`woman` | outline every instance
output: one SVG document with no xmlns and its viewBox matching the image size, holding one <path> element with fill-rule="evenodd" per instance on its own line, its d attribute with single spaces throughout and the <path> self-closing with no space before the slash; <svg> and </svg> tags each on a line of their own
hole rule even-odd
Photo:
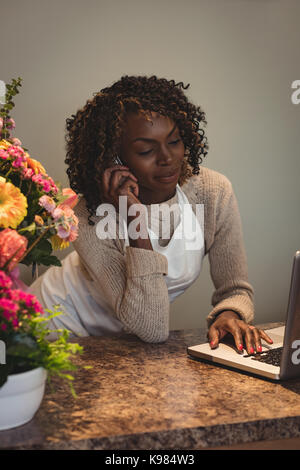
<svg viewBox="0 0 300 470">
<path fill-rule="evenodd" d="M 233 336 L 238 352 L 246 347 L 248 354 L 261 350 L 261 339 L 273 342 L 264 332 L 249 325 L 253 318 L 253 290 L 247 279 L 247 266 L 237 202 L 230 183 L 226 177 L 212 170 L 200 166 L 208 148 L 202 125 L 206 124 L 204 111 L 189 102 L 184 93 L 185 85 L 164 79 L 126 76 L 111 86 L 102 90 L 80 110 L 67 121 L 67 170 L 71 188 L 82 196 L 75 210 L 79 223 L 79 237 L 73 244 L 75 250 L 64 259 L 62 268 L 52 267 L 31 286 L 44 307 L 52 308 L 53 304 L 60 304 L 66 315 L 53 319 L 54 327 L 66 327 L 77 335 L 99 335 L 125 330 L 148 342 L 163 342 L 169 337 L 169 304 L 199 277 L 203 257 L 208 254 L 212 279 L 216 289 L 212 298 L 213 309 L 208 316 L 208 338 L 213 349 L 228 332 Z M 108 212 L 115 221 L 105 234 L 100 226 Z M 204 207 L 204 225 L 196 207 Z M 191 227 L 197 230 L 191 244 Z M 126 210 L 121 212 L 121 201 Z"/>
</svg>

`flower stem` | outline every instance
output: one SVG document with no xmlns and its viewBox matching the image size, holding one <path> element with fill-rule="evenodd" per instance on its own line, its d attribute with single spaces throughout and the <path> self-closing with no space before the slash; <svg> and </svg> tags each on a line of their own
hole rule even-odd
<svg viewBox="0 0 300 470">
<path fill-rule="evenodd" d="M 10 168 L 6 174 L 5 177 L 6 179 L 12 170 L 12 168 Z"/>
<path fill-rule="evenodd" d="M 30 180 L 30 182 L 28 186 L 28 190 L 26 194 L 26 198 L 28 196 L 31 190 L 32 184 L 32 180 Z"/>
<path fill-rule="evenodd" d="M 24 254 L 19 261 L 19 263 L 22 262 L 22 261 L 36 245 L 44 236 L 51 227 L 52 226 L 48 226 L 44 232 L 36 239 Z"/>
</svg>

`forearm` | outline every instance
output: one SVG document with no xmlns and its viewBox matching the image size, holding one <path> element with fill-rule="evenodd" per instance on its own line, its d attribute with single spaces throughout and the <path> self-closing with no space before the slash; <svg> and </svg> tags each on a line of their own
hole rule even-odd
<svg viewBox="0 0 300 470">
<path fill-rule="evenodd" d="M 88 225 L 85 217 L 80 225 L 79 237 L 72 244 L 78 253 L 92 280 L 98 297 L 103 300 L 104 308 L 123 323 L 124 327 L 144 341 L 151 342 L 161 342 L 167 339 L 169 332 L 169 300 L 167 287 L 164 277 L 168 271 L 168 263 L 166 257 L 146 246 L 147 239 L 132 242 L 140 245 L 138 247 L 128 246 L 124 249 L 124 244 L 122 238 L 115 238 L 99 239 L 96 228 Z"/>
<path fill-rule="evenodd" d="M 218 215 L 218 224 L 216 225 L 215 236 L 209 251 L 210 269 L 215 288 L 212 300 L 213 309 L 207 318 L 208 326 L 213 322 L 216 316 L 221 312 L 227 310 L 236 312 L 246 323 L 250 323 L 253 319 L 254 312 L 253 299 L 253 289 L 248 280 L 247 262 L 243 239 L 241 222 L 236 199 L 231 187 L 226 199 L 222 198 L 224 206 Z"/>
<path fill-rule="evenodd" d="M 131 333 L 135 334 L 144 341 L 149 342 L 161 342 L 167 339 L 169 332 L 169 300 L 167 287 L 164 279 L 164 275 L 167 270 L 167 260 L 160 254 L 146 250 L 128 247 L 126 251 L 126 282 L 121 298 L 116 306 L 116 314 L 119 319 Z"/>
<path fill-rule="evenodd" d="M 128 238 L 130 247 L 140 248 L 153 251 L 152 245 L 148 234 L 146 221 L 145 216 L 138 222 L 141 222 L 137 225 L 136 230 L 132 228 L 134 223 L 137 221 L 137 216 L 128 216 L 127 220 L 128 230 Z M 137 238 L 132 236 L 133 233 L 139 235 Z"/>
</svg>

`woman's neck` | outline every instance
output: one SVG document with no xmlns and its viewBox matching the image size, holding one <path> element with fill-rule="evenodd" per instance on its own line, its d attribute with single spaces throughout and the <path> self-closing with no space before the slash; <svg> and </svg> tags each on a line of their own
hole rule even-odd
<svg viewBox="0 0 300 470">
<path fill-rule="evenodd" d="M 156 193 L 148 191 L 141 187 L 140 186 L 140 190 L 138 198 L 141 202 L 141 203 L 145 205 L 158 204 L 165 202 L 173 198 L 176 194 L 176 188 L 171 191 L 170 192 L 163 195 L 163 194 Z"/>
</svg>

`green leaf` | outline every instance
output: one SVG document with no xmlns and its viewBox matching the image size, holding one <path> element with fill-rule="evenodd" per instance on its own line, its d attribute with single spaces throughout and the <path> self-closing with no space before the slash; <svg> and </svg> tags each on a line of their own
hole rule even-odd
<svg viewBox="0 0 300 470">
<path fill-rule="evenodd" d="M 36 229 L 36 225 L 34 222 L 29 225 L 30 226 L 24 227 L 18 230 L 19 234 L 21 232 L 23 232 L 27 231 L 33 234 L 35 233 Z"/>
<path fill-rule="evenodd" d="M 61 262 L 56 256 L 52 255 L 53 256 L 40 256 L 39 259 L 39 263 L 44 265 L 47 266 L 53 265 L 54 266 L 62 266 Z"/>
</svg>

